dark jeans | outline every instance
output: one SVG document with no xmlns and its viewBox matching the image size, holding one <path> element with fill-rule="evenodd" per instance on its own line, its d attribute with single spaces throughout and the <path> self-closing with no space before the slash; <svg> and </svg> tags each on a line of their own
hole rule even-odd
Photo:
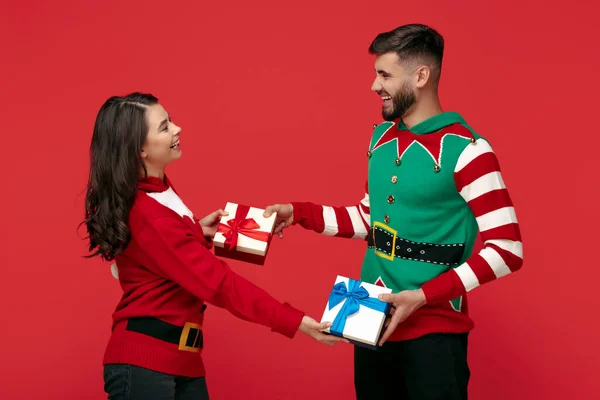
<svg viewBox="0 0 600 400">
<path fill-rule="evenodd" d="M 122 364 L 104 365 L 104 389 L 110 400 L 208 400 L 209 397 L 205 378 L 191 378 L 175 376 L 157 372 L 132 365 Z"/>
<path fill-rule="evenodd" d="M 431 334 L 413 340 L 394 342 L 387 342 L 381 347 L 380 352 L 355 346 L 354 360 L 355 378 L 355 389 L 358 400 L 467 400 L 467 388 L 470 376 L 470 371 L 467 361 L 467 350 L 468 334 Z"/>
</svg>

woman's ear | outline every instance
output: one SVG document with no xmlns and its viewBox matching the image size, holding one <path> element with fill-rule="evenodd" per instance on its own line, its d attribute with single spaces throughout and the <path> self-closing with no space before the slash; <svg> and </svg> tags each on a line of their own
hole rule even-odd
<svg viewBox="0 0 600 400">
<path fill-rule="evenodd" d="M 119 278 L 118 272 L 118 268 L 116 264 L 117 263 L 113 263 L 110 268 L 111 268 L 111 273 L 114 278 L 118 280 Z"/>
</svg>

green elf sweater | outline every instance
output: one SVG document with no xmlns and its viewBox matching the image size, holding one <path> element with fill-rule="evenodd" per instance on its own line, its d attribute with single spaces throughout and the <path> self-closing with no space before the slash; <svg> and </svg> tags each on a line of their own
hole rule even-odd
<svg viewBox="0 0 600 400">
<path fill-rule="evenodd" d="M 466 293 L 483 284 L 518 270 L 522 264 L 522 242 L 514 208 L 501 174 L 498 160 L 488 141 L 473 131 L 458 113 L 445 111 L 408 129 L 401 120 L 380 123 L 375 127 L 368 152 L 368 178 L 363 199 L 354 206 L 328 206 L 305 202 L 294 202 L 294 223 L 325 235 L 365 240 L 367 244 L 360 280 L 391 288 L 395 292 L 422 288 L 428 303 L 401 323 L 389 340 L 407 340 L 435 332 L 458 333 L 471 331 L 474 322 L 468 316 Z M 484 246 L 477 254 L 473 253 L 474 243 L 480 233 Z"/>
</svg>

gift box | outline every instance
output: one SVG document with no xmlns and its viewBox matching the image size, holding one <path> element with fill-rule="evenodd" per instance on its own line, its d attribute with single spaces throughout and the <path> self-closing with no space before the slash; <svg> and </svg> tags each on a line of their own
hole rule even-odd
<svg viewBox="0 0 600 400">
<path fill-rule="evenodd" d="M 260 265 L 264 265 L 270 244 L 275 223 L 276 213 L 267 218 L 263 217 L 264 209 L 251 207 L 228 202 L 224 209 L 229 215 L 222 217 L 219 225 L 218 230 L 213 239 L 215 255 Z"/>
<path fill-rule="evenodd" d="M 334 325 L 323 332 L 348 339 L 352 343 L 364 347 L 376 350 L 383 331 L 384 324 L 391 307 L 390 303 L 381 301 L 377 298 L 379 294 L 393 292 L 390 288 L 383 287 L 341 276 L 337 276 L 322 317 L 321 322 L 330 322 Z"/>
</svg>

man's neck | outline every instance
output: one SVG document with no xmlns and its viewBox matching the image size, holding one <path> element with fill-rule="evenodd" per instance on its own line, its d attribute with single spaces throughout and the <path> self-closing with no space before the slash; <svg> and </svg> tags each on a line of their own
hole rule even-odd
<svg viewBox="0 0 600 400">
<path fill-rule="evenodd" d="M 431 95 L 423 98 L 407 111 L 402 118 L 402 120 L 408 129 L 422 122 L 443 112 L 439 99 L 436 95 Z"/>
</svg>

